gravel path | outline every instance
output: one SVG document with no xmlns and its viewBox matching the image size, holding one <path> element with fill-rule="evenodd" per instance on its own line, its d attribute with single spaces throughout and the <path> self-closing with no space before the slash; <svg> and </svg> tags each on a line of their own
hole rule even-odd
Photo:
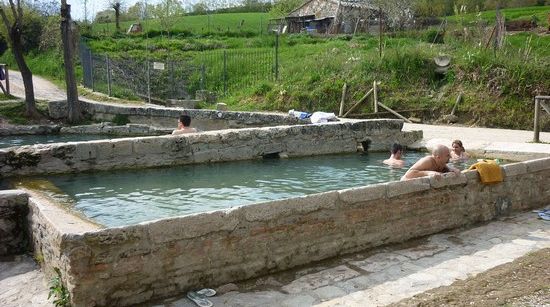
<svg viewBox="0 0 550 307">
<path fill-rule="evenodd" d="M 49 101 L 56 100 L 61 100 L 66 99 L 66 95 L 65 91 L 59 88 L 58 86 L 47 80 L 38 76 L 33 76 L 33 83 L 35 94 L 35 100 L 45 100 Z M 19 71 L 9 70 L 10 88 L 10 93 L 14 96 L 19 97 L 24 99 L 25 95 L 22 77 Z"/>
</svg>

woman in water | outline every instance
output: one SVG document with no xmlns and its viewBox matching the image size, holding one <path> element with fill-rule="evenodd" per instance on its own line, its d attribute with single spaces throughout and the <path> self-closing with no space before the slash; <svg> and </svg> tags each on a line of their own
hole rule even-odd
<svg viewBox="0 0 550 307">
<path fill-rule="evenodd" d="M 464 161 L 470 159 L 469 155 L 465 152 L 465 148 L 460 140 L 454 140 L 452 143 L 452 147 L 450 152 L 451 156 L 451 161 Z"/>
</svg>

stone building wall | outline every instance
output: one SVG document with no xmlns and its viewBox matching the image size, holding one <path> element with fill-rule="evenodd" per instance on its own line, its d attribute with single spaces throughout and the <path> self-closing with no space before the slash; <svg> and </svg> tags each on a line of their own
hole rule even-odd
<svg viewBox="0 0 550 307">
<path fill-rule="evenodd" d="M 317 0 L 313 0 L 303 5 L 303 6 L 289 14 L 289 17 L 295 17 L 313 15 L 317 18 L 333 17 L 337 14 L 338 10 L 338 1 Z"/>
<path fill-rule="evenodd" d="M 543 206 L 550 202 L 550 158 L 504 165 L 505 182 L 485 186 L 480 183 L 477 171 L 467 171 L 461 177 L 451 174 L 438 178 L 422 178 L 401 182 L 392 182 L 263 203 L 207 213 L 164 219 L 132 226 L 99 230 L 91 226 L 81 228 L 78 233 L 60 231 L 59 253 L 54 253 L 54 262 L 60 265 L 74 304 L 80 306 L 132 305 L 145 301 L 178 294 L 193 288 L 209 287 L 283 270 L 311 262 L 382 245 L 404 241 L 449 229 L 486 221 L 513 211 Z M 48 221 L 50 211 L 42 209 L 44 215 Z"/>
<path fill-rule="evenodd" d="M 28 249 L 28 237 L 26 229 L 28 208 L 27 204 L 28 200 L 27 194 L 21 191 L 15 190 L 0 190 L 0 256 L 7 256 L 25 253 Z"/>
<path fill-rule="evenodd" d="M 358 144 L 364 141 L 368 141 L 372 150 L 387 150 L 393 142 L 399 142 L 404 145 L 408 145 L 422 138 L 422 131 L 410 132 L 401 132 L 403 121 L 382 119 L 351 122 L 335 122 L 317 125 L 302 125 L 222 130 L 176 136 L 171 135 L 78 142 L 25 146 L 0 149 L 0 173 L 5 177 L 21 175 L 46 174 L 159 166 L 252 159 L 260 158 L 264 155 L 277 153 L 288 157 L 350 152 L 356 152 Z"/>
</svg>

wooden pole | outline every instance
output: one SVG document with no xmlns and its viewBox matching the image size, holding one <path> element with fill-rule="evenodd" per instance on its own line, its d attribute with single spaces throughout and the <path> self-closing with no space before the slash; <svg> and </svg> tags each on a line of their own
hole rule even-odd
<svg viewBox="0 0 550 307">
<path fill-rule="evenodd" d="M 534 122 L 534 135 L 533 142 L 537 143 L 541 142 L 540 141 L 539 137 L 540 133 L 539 119 L 540 115 L 540 100 L 537 98 L 535 98 L 535 103 Z"/>
<path fill-rule="evenodd" d="M 382 55 L 382 11 L 380 7 L 379 12 L 379 57 L 383 56 Z"/>
<path fill-rule="evenodd" d="M 378 111 L 378 105 L 377 88 L 377 83 L 375 80 L 373 83 L 373 89 L 374 107 L 374 112 L 377 113 Z"/>
<path fill-rule="evenodd" d="M 381 106 L 381 107 L 385 109 L 399 118 L 404 120 L 404 121 L 408 123 L 413 123 L 410 120 L 396 112 L 390 108 L 386 106 L 380 102 L 377 103 Z"/>
<path fill-rule="evenodd" d="M 453 115 L 455 114 L 456 109 L 458 105 L 462 99 L 462 93 L 459 93 L 458 97 L 457 98 L 450 114 Z"/>
<path fill-rule="evenodd" d="M 9 75 L 9 71 L 7 63 L 4 67 L 5 67 L 5 84 L 7 95 L 10 95 L 10 88 Z"/>
<path fill-rule="evenodd" d="M 345 99 L 347 88 L 347 83 L 344 83 L 342 90 L 342 94 L 340 106 L 339 113 L 338 117 L 342 117 L 343 113 L 344 113 L 344 109 Z"/>
<path fill-rule="evenodd" d="M 371 89 L 355 104 L 342 116 L 345 117 L 349 114 L 358 106 L 364 101 L 366 100 L 369 95 L 373 92 L 373 89 Z"/>
</svg>

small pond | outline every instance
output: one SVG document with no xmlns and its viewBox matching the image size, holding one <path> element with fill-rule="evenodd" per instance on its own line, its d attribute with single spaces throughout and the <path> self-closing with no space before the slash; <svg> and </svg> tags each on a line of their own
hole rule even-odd
<svg viewBox="0 0 550 307">
<path fill-rule="evenodd" d="M 40 181 L 37 187 L 50 192 L 90 219 L 109 227 L 135 224 L 141 222 L 168 217 L 178 216 L 221 209 L 266 201 L 300 196 L 322 192 L 398 180 L 413 163 L 426 154 L 421 152 L 407 152 L 405 157 L 406 167 L 402 169 L 394 169 L 385 165 L 381 162 L 389 156 L 385 153 L 351 154 L 328 155 L 288 159 L 271 159 L 177 166 L 165 168 L 130 170 L 52 176 Z"/>
</svg>

